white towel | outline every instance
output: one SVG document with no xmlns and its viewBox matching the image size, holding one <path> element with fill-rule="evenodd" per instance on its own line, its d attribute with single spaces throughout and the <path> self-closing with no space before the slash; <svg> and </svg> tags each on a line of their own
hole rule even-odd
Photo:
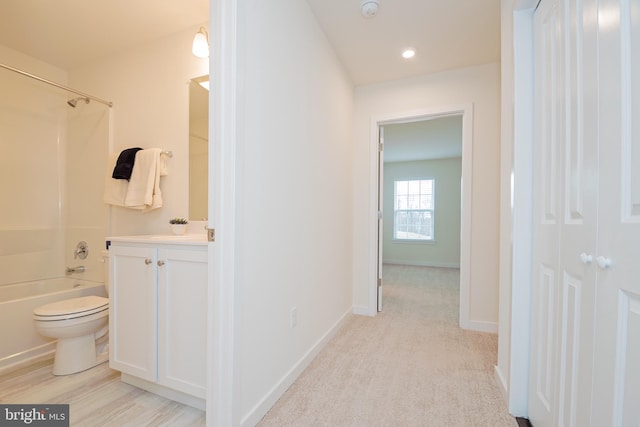
<svg viewBox="0 0 640 427">
<path fill-rule="evenodd" d="M 168 174 L 168 166 L 167 161 L 169 156 L 165 153 L 161 152 L 160 159 L 160 176 L 167 176 Z"/>
<path fill-rule="evenodd" d="M 105 203 L 117 206 L 125 206 L 125 199 L 128 185 L 128 181 L 124 179 L 116 179 L 112 178 L 112 173 L 119 155 L 119 153 L 111 155 L 108 161 L 105 182 L 103 200 Z"/>
<path fill-rule="evenodd" d="M 160 178 L 162 169 L 160 148 L 143 149 L 136 153 L 135 162 L 130 180 L 127 187 L 126 196 L 124 202 L 124 206 L 135 209 L 150 210 L 160 208 L 163 204 L 160 187 Z"/>
</svg>

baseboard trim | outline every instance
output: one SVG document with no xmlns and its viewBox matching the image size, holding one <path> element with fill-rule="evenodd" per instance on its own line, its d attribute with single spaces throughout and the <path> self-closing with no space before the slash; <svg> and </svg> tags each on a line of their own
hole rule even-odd
<svg viewBox="0 0 640 427">
<path fill-rule="evenodd" d="M 264 416 L 269 410 L 294 382 L 303 371 L 308 367 L 311 362 L 326 345 L 335 335 L 355 309 L 351 307 L 340 318 L 311 348 L 287 373 L 249 412 L 240 422 L 240 426 L 255 426 Z"/>
<path fill-rule="evenodd" d="M 54 355 L 56 347 L 56 340 L 54 340 L 38 346 L 6 357 L 0 360 L 0 375 L 13 371 L 34 363 L 39 360 L 51 357 Z"/>
<path fill-rule="evenodd" d="M 137 387 L 174 401 L 202 410 L 206 410 L 206 402 L 204 398 L 193 396 L 186 393 L 169 388 L 125 373 L 121 373 L 121 382 Z"/>
<path fill-rule="evenodd" d="M 371 316 L 369 309 L 369 307 L 361 306 L 354 306 L 353 309 L 353 314 L 357 315 L 370 316 Z"/>
<path fill-rule="evenodd" d="M 491 333 L 496 334 L 498 333 L 498 323 L 495 322 L 483 321 L 463 320 L 460 322 L 460 326 L 462 329 L 469 330 L 479 332 Z"/>
<path fill-rule="evenodd" d="M 503 375 L 501 371 L 497 365 L 494 365 L 494 373 L 496 380 L 498 383 L 500 391 L 505 402 L 508 408 L 508 395 L 507 384 Z"/>
<path fill-rule="evenodd" d="M 383 260 L 383 264 L 398 265 L 414 266 L 425 267 L 448 268 L 452 268 L 459 269 L 460 267 L 460 263 L 450 262 L 443 262 L 417 261 L 395 260 Z"/>
</svg>

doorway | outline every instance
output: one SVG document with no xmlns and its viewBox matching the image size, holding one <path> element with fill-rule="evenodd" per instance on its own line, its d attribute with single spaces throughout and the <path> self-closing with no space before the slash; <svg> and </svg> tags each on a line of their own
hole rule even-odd
<svg viewBox="0 0 640 427">
<path fill-rule="evenodd" d="M 381 246 L 382 270 L 384 263 L 428 267 L 460 268 L 460 219 L 461 207 L 460 192 L 462 141 L 462 115 L 452 115 L 409 122 L 388 124 L 381 127 L 380 132 L 384 140 L 381 155 L 384 159 L 380 176 L 381 182 L 379 200 L 383 201 L 381 208 L 383 215 L 379 242 Z M 378 297 L 378 311 L 382 311 L 380 291 Z"/>
<path fill-rule="evenodd" d="M 462 117 L 461 183 L 460 194 L 461 215 L 460 220 L 460 305 L 459 326 L 465 329 L 478 329 L 471 327 L 469 319 L 470 250 L 471 220 L 471 208 L 472 144 L 472 105 L 417 110 L 410 112 L 402 112 L 373 118 L 371 122 L 371 134 L 372 152 L 371 165 L 372 175 L 376 179 L 372 182 L 373 192 L 376 196 L 372 204 L 375 219 L 370 225 L 374 239 L 372 247 L 382 248 L 382 233 L 380 209 L 380 204 L 384 197 L 381 190 L 383 175 L 384 152 L 379 137 L 384 131 L 384 127 L 394 125 L 418 122 L 454 116 Z M 371 251 L 370 267 L 371 277 L 375 278 L 369 286 L 370 315 L 375 316 L 379 303 L 381 272 L 382 250 Z"/>
</svg>

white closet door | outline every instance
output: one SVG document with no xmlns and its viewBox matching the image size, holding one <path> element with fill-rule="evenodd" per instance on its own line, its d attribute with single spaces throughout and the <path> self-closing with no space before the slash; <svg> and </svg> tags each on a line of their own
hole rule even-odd
<svg viewBox="0 0 640 427">
<path fill-rule="evenodd" d="M 593 266 L 597 242 L 598 185 L 597 93 L 597 0 L 542 0 L 535 14 L 536 115 L 534 209 L 534 270 L 532 338 L 532 355 L 529 416 L 535 426 L 588 426 L 591 401 L 591 379 L 596 270 Z"/>
<path fill-rule="evenodd" d="M 590 417 L 594 317 L 596 289 L 596 273 L 595 262 L 597 242 L 598 202 L 598 134 L 597 120 L 598 110 L 597 87 L 597 0 L 564 0 L 563 33 L 565 50 L 564 63 L 565 77 L 563 110 L 564 132 L 562 139 L 562 214 L 560 230 L 560 254 L 558 275 L 560 291 L 559 316 L 559 340 L 560 346 L 558 380 L 557 426 L 588 426 Z"/>
<path fill-rule="evenodd" d="M 562 214 L 560 203 L 562 190 L 560 168 L 561 143 L 563 136 L 563 49 L 562 34 L 563 30 L 562 3 L 558 0 L 543 0 L 534 14 L 535 65 L 536 85 L 535 92 L 535 118 L 533 227 L 534 237 L 532 272 L 532 303 L 530 384 L 529 401 L 529 414 L 532 424 L 541 427 L 554 425 L 557 391 L 559 310 L 559 288 L 561 280 L 559 265 L 559 230 Z"/>
<path fill-rule="evenodd" d="M 640 426 L 640 299 L 640 54 L 640 3 L 635 0 L 601 0 L 599 17 L 600 87 L 599 134 L 600 142 L 600 204 L 599 221 L 598 278 L 593 391 L 592 426 Z"/>
</svg>

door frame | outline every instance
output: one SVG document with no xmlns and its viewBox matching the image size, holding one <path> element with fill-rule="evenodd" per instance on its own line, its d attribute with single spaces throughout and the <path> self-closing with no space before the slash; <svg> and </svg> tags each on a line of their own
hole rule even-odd
<svg viewBox="0 0 640 427">
<path fill-rule="evenodd" d="M 456 115 L 462 115 L 462 132 L 461 217 L 460 229 L 461 233 L 460 250 L 460 309 L 459 324 L 461 328 L 495 333 L 493 329 L 489 331 L 484 324 L 472 322 L 469 318 L 469 298 L 470 280 L 472 212 L 472 160 L 473 126 L 473 103 L 458 105 L 420 108 L 416 110 L 391 113 L 372 117 L 370 121 L 370 209 L 369 234 L 370 238 L 369 247 L 369 290 L 368 300 L 369 316 L 377 316 L 377 297 L 378 287 L 377 283 L 378 251 L 378 215 L 379 197 L 378 184 L 379 180 L 378 165 L 378 142 L 379 128 L 385 125 L 414 122 Z"/>
<path fill-rule="evenodd" d="M 509 27 L 503 22 L 503 33 L 507 28 L 511 34 L 509 40 L 502 44 L 509 46 L 506 55 L 503 47 L 503 61 L 509 61 L 509 65 L 503 65 L 502 74 L 503 99 L 501 128 L 503 145 L 510 144 L 501 160 L 502 176 L 501 184 L 508 189 L 503 193 L 508 197 L 509 215 L 500 222 L 508 222 L 506 238 L 501 238 L 501 245 L 510 245 L 501 251 L 500 263 L 505 265 L 508 272 L 500 286 L 500 306 L 498 364 L 495 370 L 510 413 L 515 416 L 528 417 L 531 309 L 533 230 L 533 156 L 534 96 L 535 78 L 534 74 L 533 25 L 534 13 L 540 0 L 517 0 L 504 13 L 511 14 Z"/>
</svg>

